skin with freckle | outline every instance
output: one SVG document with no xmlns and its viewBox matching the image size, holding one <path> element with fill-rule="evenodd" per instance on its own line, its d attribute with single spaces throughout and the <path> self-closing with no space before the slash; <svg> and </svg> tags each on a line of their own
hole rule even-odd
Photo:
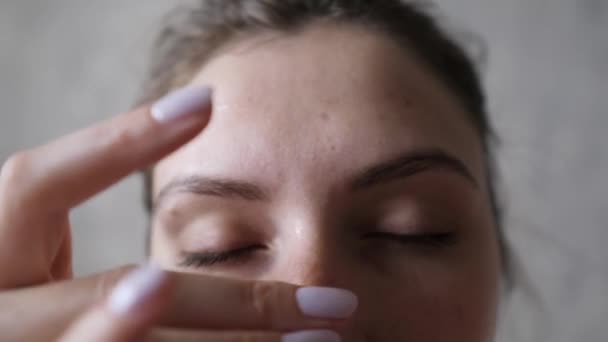
<svg viewBox="0 0 608 342">
<path fill-rule="evenodd" d="M 238 278 L 276 280 L 298 284 L 349 288 L 358 294 L 360 305 L 354 318 L 339 331 L 346 341 L 440 341 L 473 342 L 491 341 L 494 337 L 500 268 L 496 229 L 490 204 L 481 143 L 462 106 L 412 53 L 381 33 L 351 25 L 315 25 L 292 35 L 268 33 L 233 41 L 215 54 L 192 78 L 192 84 L 210 84 L 214 89 L 214 110 L 208 127 L 195 139 L 157 164 L 153 174 L 153 191 L 158 200 L 153 220 L 151 253 L 153 258 L 168 268 Z M 414 155 L 424 155 L 436 151 L 466 169 L 467 177 L 452 164 L 423 160 L 409 173 L 397 167 L 390 174 L 354 187 L 353 182 L 375 166 Z M 214 192 L 204 187 L 183 186 L 176 190 L 170 187 L 189 177 L 224 184 Z M 211 262 L 203 257 L 236 250 L 243 251 Z M 426 235 L 446 238 L 400 239 L 394 236 Z M 244 197 L 242 183 L 254 188 Z M 225 191 L 226 183 L 240 185 Z"/>
</svg>

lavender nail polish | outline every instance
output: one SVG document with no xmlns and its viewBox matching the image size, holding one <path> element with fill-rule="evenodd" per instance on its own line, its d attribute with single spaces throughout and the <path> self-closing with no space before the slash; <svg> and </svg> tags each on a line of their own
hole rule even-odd
<svg viewBox="0 0 608 342">
<path fill-rule="evenodd" d="M 309 331 L 301 331 L 287 334 L 282 336 L 281 342 L 340 342 L 341 340 L 340 336 L 336 333 L 332 331 L 326 330 L 311 330 Z"/>
<path fill-rule="evenodd" d="M 350 291 L 342 289 L 325 287 L 303 287 L 296 290 L 296 297 L 299 307 L 303 314 L 310 316 L 322 318 L 327 318 L 342 319 L 347 318 L 352 315 L 356 308 L 358 303 L 357 297 Z"/>
<path fill-rule="evenodd" d="M 162 123 L 166 123 L 189 114 L 194 114 L 208 106 L 211 100 L 211 88 L 204 86 L 186 86 L 167 95 L 155 103 L 151 109 L 151 114 L 154 119 Z"/>
<path fill-rule="evenodd" d="M 146 265 L 138 268 L 131 272 L 123 279 L 119 282 L 110 295 L 107 302 L 107 306 L 109 310 L 119 315 L 127 315 L 131 313 L 160 288 L 167 279 L 167 273 L 156 266 L 150 265 Z"/>
</svg>

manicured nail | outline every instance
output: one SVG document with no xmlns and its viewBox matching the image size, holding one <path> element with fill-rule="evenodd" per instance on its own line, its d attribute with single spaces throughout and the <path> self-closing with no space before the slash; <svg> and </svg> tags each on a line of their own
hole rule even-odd
<svg viewBox="0 0 608 342">
<path fill-rule="evenodd" d="M 325 287 L 300 287 L 296 292 L 296 298 L 301 311 L 305 315 L 322 318 L 328 318 L 341 319 L 348 318 L 356 309 L 358 302 L 356 295 L 350 291 L 342 289 Z"/>
<path fill-rule="evenodd" d="M 123 279 L 119 282 L 110 295 L 107 302 L 107 307 L 113 312 L 119 315 L 127 315 L 136 311 L 138 307 L 159 290 L 167 279 L 167 273 L 156 266 L 150 265 L 144 265 L 136 269 L 130 273 Z"/>
<path fill-rule="evenodd" d="M 206 86 L 186 86 L 167 95 L 155 103 L 151 109 L 151 114 L 154 119 L 162 123 L 166 123 L 189 114 L 193 114 L 203 109 L 208 106 L 211 100 L 211 88 Z"/>
<path fill-rule="evenodd" d="M 287 334 L 282 336 L 281 342 L 340 342 L 341 340 L 340 336 L 335 332 L 327 330 L 312 330 L 308 331 L 301 331 Z"/>
</svg>

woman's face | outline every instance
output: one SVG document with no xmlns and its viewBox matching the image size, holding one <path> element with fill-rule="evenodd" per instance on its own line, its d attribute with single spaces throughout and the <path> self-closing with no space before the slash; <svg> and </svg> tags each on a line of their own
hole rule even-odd
<svg viewBox="0 0 608 342">
<path fill-rule="evenodd" d="M 499 275 L 499 255 L 495 225 L 491 212 L 480 141 L 458 101 L 407 51 L 387 37 L 358 27 L 320 25 L 289 36 L 265 34 L 235 41 L 218 53 L 195 76 L 192 83 L 211 85 L 214 89 L 214 108 L 210 124 L 200 136 L 156 165 L 153 183 L 156 209 L 153 220 L 152 257 L 170 269 L 248 279 L 275 280 L 298 284 L 340 287 L 352 290 L 359 296 L 359 307 L 353 320 L 340 331 L 346 341 L 491 341 L 494 331 Z"/>
</svg>

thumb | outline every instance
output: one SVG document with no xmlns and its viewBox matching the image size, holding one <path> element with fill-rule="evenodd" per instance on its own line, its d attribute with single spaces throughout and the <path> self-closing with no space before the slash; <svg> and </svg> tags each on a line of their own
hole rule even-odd
<svg viewBox="0 0 608 342">
<path fill-rule="evenodd" d="M 173 281 L 168 273 L 155 266 L 147 265 L 134 270 L 118 283 L 107 299 L 102 303 L 95 306 L 74 322 L 68 330 L 58 341 L 63 342 L 75 342 L 88 341 L 93 342 L 110 341 L 123 342 L 135 340 L 141 340 L 146 336 L 148 331 L 160 317 L 164 310 L 169 304 L 173 287 Z"/>
</svg>

